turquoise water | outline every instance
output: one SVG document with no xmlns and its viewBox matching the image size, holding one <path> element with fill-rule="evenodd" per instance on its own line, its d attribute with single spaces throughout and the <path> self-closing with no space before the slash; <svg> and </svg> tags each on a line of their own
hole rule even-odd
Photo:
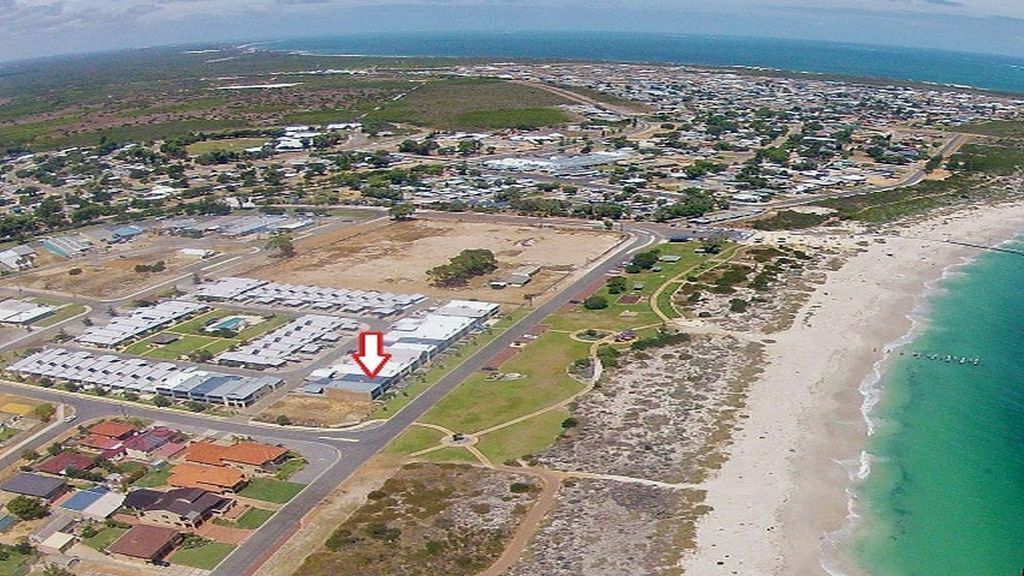
<svg viewBox="0 0 1024 576">
<path fill-rule="evenodd" d="M 1024 332 L 1024 256 L 989 252 L 943 281 L 929 305 L 927 326 L 891 365 L 882 380 L 883 399 L 873 413 L 877 429 L 868 446 L 872 459 L 871 473 L 858 492 L 866 523 L 863 535 L 852 544 L 854 555 L 869 575 L 886 576 L 1018 576 L 1024 568 Z M 979 366 L 912 357 L 912 352 L 982 358 Z"/>
<path fill-rule="evenodd" d="M 564 59 L 661 62 L 714 66 L 745 66 L 962 85 L 995 90 L 1024 93 L 1024 59 L 985 54 L 812 41 L 731 37 L 603 32 L 517 32 L 511 33 L 427 32 L 421 33 L 392 33 L 350 35 L 319 38 L 290 39 L 261 44 L 262 48 L 323 54 L 356 54 L 365 55 Z"/>
</svg>

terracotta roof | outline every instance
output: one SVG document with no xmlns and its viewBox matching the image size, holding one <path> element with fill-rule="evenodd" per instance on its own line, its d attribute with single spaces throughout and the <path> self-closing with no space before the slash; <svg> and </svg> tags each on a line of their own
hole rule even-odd
<svg viewBox="0 0 1024 576">
<path fill-rule="evenodd" d="M 186 487 L 205 488 L 211 486 L 223 488 L 233 488 L 246 480 L 240 472 L 227 468 L 185 463 L 179 465 L 174 468 L 168 481 L 171 486 L 180 487 Z"/>
<path fill-rule="evenodd" d="M 122 447 L 121 441 L 110 437 L 91 434 L 79 440 L 78 444 L 85 447 L 103 450 L 110 450 Z"/>
<path fill-rule="evenodd" d="M 122 439 L 130 435 L 136 431 L 136 428 L 130 425 L 115 421 L 105 421 L 91 427 L 88 431 L 92 434 Z"/>
<path fill-rule="evenodd" d="M 185 457 L 186 461 L 218 466 L 226 462 L 234 462 L 256 466 L 260 466 L 276 460 L 287 453 L 286 448 L 255 442 L 243 442 L 229 446 L 224 446 L 201 442 L 197 442 L 189 446 Z"/>
<path fill-rule="evenodd" d="M 218 466 L 222 465 L 222 459 L 229 447 L 203 442 L 195 442 L 188 446 L 186 450 L 185 457 L 186 461 L 214 466 Z"/>
<path fill-rule="evenodd" d="M 242 442 L 229 447 L 227 453 L 223 456 L 223 460 L 259 466 L 276 460 L 285 455 L 289 451 L 281 447 L 255 442 Z"/>
<path fill-rule="evenodd" d="M 179 537 L 179 533 L 175 529 L 138 524 L 134 526 L 107 548 L 107 552 L 149 560 L 157 558 L 165 552 L 167 548 L 175 543 Z"/>
<path fill-rule="evenodd" d="M 44 461 L 40 464 L 36 466 L 35 470 L 57 475 L 62 475 L 67 470 L 72 468 L 81 471 L 86 471 L 94 467 L 94 457 L 86 454 L 79 453 L 68 451 L 64 451 Z"/>
</svg>

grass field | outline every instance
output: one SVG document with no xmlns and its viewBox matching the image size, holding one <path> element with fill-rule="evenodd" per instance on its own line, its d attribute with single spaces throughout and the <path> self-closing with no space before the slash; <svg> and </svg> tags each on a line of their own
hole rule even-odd
<svg viewBox="0 0 1024 576">
<path fill-rule="evenodd" d="M 261 508 L 251 507 L 244 512 L 237 520 L 233 522 L 219 518 L 214 519 L 214 523 L 219 525 L 247 530 L 255 530 L 264 524 L 269 518 L 273 516 L 274 511 Z"/>
<path fill-rule="evenodd" d="M 385 450 L 388 454 L 407 455 L 437 445 L 444 436 L 443 433 L 437 430 L 420 426 L 411 426 L 391 442 Z"/>
<path fill-rule="evenodd" d="M 467 450 L 463 448 L 453 447 L 447 447 L 426 454 L 420 459 L 430 462 L 455 462 L 478 463 L 477 458 Z"/>
<path fill-rule="evenodd" d="M 305 487 L 305 485 L 296 483 L 267 478 L 254 478 L 239 494 L 244 497 L 271 503 L 283 504 L 289 501 Z"/>
<path fill-rule="evenodd" d="M 241 152 L 249 148 L 257 147 L 261 146 L 268 141 L 264 138 L 229 138 L 231 139 L 210 140 L 202 141 L 191 144 L 186 149 L 189 154 L 194 156 L 216 151 L 231 152 Z"/>
<path fill-rule="evenodd" d="M 280 480 L 287 480 L 305 467 L 308 463 L 306 460 L 300 457 L 292 457 L 281 465 L 280 469 L 276 472 L 275 477 Z"/>
<path fill-rule="evenodd" d="M 74 317 L 85 312 L 87 309 L 85 305 L 79 304 L 66 304 L 50 315 L 32 324 L 39 327 L 49 327 Z"/>
<path fill-rule="evenodd" d="M 236 548 L 230 544 L 215 542 L 210 543 L 196 548 L 186 549 L 179 549 L 170 556 L 169 561 L 173 564 L 208 570 L 212 570 L 227 556 Z"/>
<path fill-rule="evenodd" d="M 954 128 L 953 131 L 979 135 L 1003 137 L 1024 137 L 1024 121 L 1018 120 L 1007 120 L 1003 121 L 990 121 L 964 125 Z"/>
<path fill-rule="evenodd" d="M 422 421 L 443 426 L 456 432 L 471 433 L 505 422 L 551 405 L 582 389 L 584 385 L 568 375 L 566 369 L 573 361 L 588 356 L 589 344 L 573 340 L 564 334 L 546 332 L 500 367 L 503 373 L 522 373 L 526 377 L 516 380 L 488 381 L 483 373 L 478 373 L 468 379 L 425 414 Z"/>
<path fill-rule="evenodd" d="M 561 432 L 561 424 L 569 415 L 569 410 L 559 408 L 542 414 L 530 419 L 484 435 L 479 438 L 477 448 L 493 462 L 499 464 L 526 455 L 539 452 L 554 443 Z"/>
<path fill-rule="evenodd" d="M 29 145 L 43 149 L 61 148 L 69 146 L 95 146 L 105 137 L 108 141 L 121 142 L 146 142 L 186 135 L 191 132 L 215 132 L 246 127 L 245 123 L 239 120 L 221 119 L 219 120 L 182 120 L 150 124 L 123 126 L 71 134 L 62 134 L 52 130 L 28 141 Z"/>
<path fill-rule="evenodd" d="M 88 546 L 96 550 L 103 551 L 128 530 L 124 528 L 114 527 L 103 527 L 92 538 L 85 538 L 81 541 Z"/>
<path fill-rule="evenodd" d="M 565 123 L 569 117 L 562 111 L 551 107 L 571 102 L 544 90 L 494 79 L 445 78 L 428 82 L 417 89 L 411 91 L 402 99 L 385 103 L 380 110 L 371 111 L 366 119 L 396 123 L 400 122 L 445 129 L 500 128 L 512 123 L 522 122 L 539 125 Z"/>
</svg>

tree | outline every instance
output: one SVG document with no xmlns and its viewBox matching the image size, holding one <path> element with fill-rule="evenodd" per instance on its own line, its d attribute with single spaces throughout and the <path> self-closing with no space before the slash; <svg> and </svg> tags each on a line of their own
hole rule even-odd
<svg viewBox="0 0 1024 576">
<path fill-rule="evenodd" d="M 153 400 L 153 404 L 158 407 L 168 407 L 172 404 L 170 400 L 163 396 L 156 396 Z"/>
<path fill-rule="evenodd" d="M 469 279 L 491 272 L 497 268 L 497 261 L 492 251 L 485 249 L 467 249 L 450 259 L 448 263 L 429 269 L 427 274 L 435 285 L 448 287 L 464 285 Z"/>
<path fill-rule="evenodd" d="M 403 221 L 411 219 L 415 211 L 414 205 L 403 203 L 391 206 L 388 211 L 391 218 L 396 221 Z"/>
<path fill-rule="evenodd" d="M 47 507 L 41 503 L 39 499 L 19 495 L 9 501 L 6 507 L 9 512 L 22 520 L 32 520 L 42 518 L 48 515 Z"/>
<path fill-rule="evenodd" d="M 74 573 L 55 564 L 50 564 L 43 570 L 43 576 L 74 576 Z"/>
<path fill-rule="evenodd" d="M 287 426 L 292 424 L 291 419 L 286 415 L 282 414 L 275 417 L 275 423 L 282 426 Z"/>
<path fill-rule="evenodd" d="M 33 408 L 33 415 L 38 419 L 42 421 L 48 421 L 52 418 L 56 411 L 55 407 L 49 403 L 44 403 Z"/>
<path fill-rule="evenodd" d="M 290 237 L 284 234 L 276 234 L 271 236 L 265 246 L 266 249 L 272 251 L 276 251 L 280 257 L 287 258 L 294 256 L 295 250 L 293 243 Z"/>
<path fill-rule="evenodd" d="M 607 308 L 609 304 L 607 299 L 604 296 L 595 295 L 586 299 L 583 304 L 584 308 L 591 310 L 599 310 Z"/>
<path fill-rule="evenodd" d="M 607 279 L 607 286 L 609 294 L 620 294 L 626 291 L 627 287 L 627 282 L 625 278 L 621 276 L 615 276 Z"/>
</svg>

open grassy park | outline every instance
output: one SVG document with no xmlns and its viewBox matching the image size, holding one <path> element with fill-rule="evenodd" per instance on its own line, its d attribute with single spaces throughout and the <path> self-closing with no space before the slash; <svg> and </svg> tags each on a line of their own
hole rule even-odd
<svg viewBox="0 0 1024 576">
<path fill-rule="evenodd" d="M 186 147 L 188 154 L 195 156 L 212 152 L 241 152 L 247 149 L 262 146 L 267 142 L 267 138 L 230 138 L 226 139 L 215 139 L 196 142 Z"/>
<path fill-rule="evenodd" d="M 533 339 L 524 339 L 523 346 L 503 362 L 494 374 L 479 372 L 470 377 L 423 416 L 421 422 L 477 437 L 476 447 L 490 462 L 501 463 L 541 451 L 557 439 L 569 414 L 565 404 L 587 388 L 586 378 L 569 373 L 571 365 L 588 357 L 601 338 L 629 330 L 635 331 L 641 337 L 654 335 L 664 322 L 658 311 L 671 320 L 681 316 L 672 305 L 673 294 L 691 277 L 714 269 L 718 262 L 728 260 L 735 252 L 736 246 L 726 245 L 720 254 L 702 254 L 697 243 L 668 243 L 656 247 L 660 255 L 678 256 L 676 261 L 660 261 L 652 269 L 634 273 L 621 273 L 626 280 L 626 290 L 620 294 L 611 294 L 607 286 L 601 286 L 594 294 L 608 300 L 607 308 L 590 311 L 577 303 L 565 308 L 545 320 L 545 329 Z M 431 461 L 475 461 L 474 454 L 462 447 L 438 448 L 444 434 L 435 429 L 413 426 L 392 443 L 388 453 L 406 455 L 438 447 L 416 458 Z M 597 329 L 597 337 L 581 337 L 581 331 Z M 611 343 L 618 348 L 629 347 L 629 342 Z"/>
</svg>

